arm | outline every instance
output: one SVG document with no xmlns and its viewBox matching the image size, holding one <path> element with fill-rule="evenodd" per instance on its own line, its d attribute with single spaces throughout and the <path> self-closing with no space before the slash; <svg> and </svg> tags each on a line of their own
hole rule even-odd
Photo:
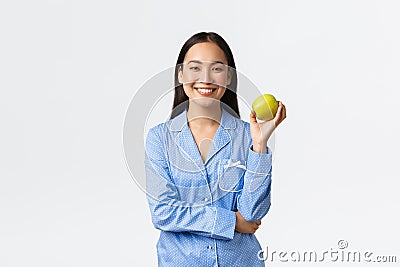
<svg viewBox="0 0 400 267">
<path fill-rule="evenodd" d="M 271 151 L 267 146 L 265 154 L 253 152 L 253 146 L 250 147 L 247 161 L 246 172 L 244 176 L 244 186 L 238 197 L 237 208 L 246 221 L 251 222 L 255 222 L 261 220 L 267 213 L 271 205 L 271 197 L 270 199 L 271 190 L 272 155 Z"/>
<path fill-rule="evenodd" d="M 146 142 L 145 168 L 146 172 L 146 191 L 152 219 L 155 228 L 165 231 L 182 232 L 190 232 L 196 234 L 213 238 L 229 240 L 233 238 L 236 220 L 235 212 L 218 207 L 203 204 L 194 206 L 181 200 L 179 196 L 179 192 L 171 177 L 165 155 L 161 128 L 158 126 L 149 130 Z"/>
<path fill-rule="evenodd" d="M 251 112 L 250 117 L 250 124 L 247 124 L 247 132 L 252 141 L 252 145 L 249 149 L 243 189 L 238 197 L 238 210 L 247 221 L 252 222 L 259 221 L 266 215 L 270 208 L 271 202 L 271 184 L 272 162 L 272 155 L 271 150 L 267 147 L 267 142 L 272 133 L 276 128 L 286 117 L 286 107 L 279 101 L 277 113 L 273 120 L 267 121 L 260 123 L 257 120 L 254 111 Z"/>
</svg>

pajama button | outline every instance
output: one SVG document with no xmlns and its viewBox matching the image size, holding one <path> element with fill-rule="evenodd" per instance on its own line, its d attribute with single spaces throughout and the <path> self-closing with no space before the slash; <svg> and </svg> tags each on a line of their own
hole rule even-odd
<svg viewBox="0 0 400 267">
<path fill-rule="evenodd" d="M 204 201 L 207 202 L 208 200 L 208 198 L 205 198 Z"/>
</svg>

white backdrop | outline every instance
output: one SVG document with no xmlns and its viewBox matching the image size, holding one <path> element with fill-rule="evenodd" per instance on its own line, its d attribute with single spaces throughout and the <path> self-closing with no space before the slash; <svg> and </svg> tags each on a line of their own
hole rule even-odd
<svg viewBox="0 0 400 267">
<path fill-rule="evenodd" d="M 314 250 L 321 253 L 337 246 L 338 239 L 346 240 L 351 250 L 370 251 L 377 255 L 396 255 L 399 263 L 400 220 L 398 216 L 399 188 L 398 161 L 400 128 L 397 116 L 400 112 L 398 101 L 400 87 L 399 76 L 400 71 L 399 2 L 386 0 L 377 1 L 369 0 L 242 1 L 79 1 L 48 0 L 44 1 L 3 1 L 0 5 L 1 38 L 0 47 L 0 116 L 1 120 L 0 159 L 0 266 L 156 266 L 156 243 L 159 232 L 153 228 L 144 193 L 136 186 L 125 165 L 122 150 L 122 129 L 125 112 L 134 94 L 147 79 L 175 63 L 182 43 L 197 31 L 215 31 L 225 38 L 233 50 L 238 70 L 247 75 L 263 91 L 270 91 L 287 106 L 287 119 L 278 127 L 276 135 L 276 152 L 273 169 L 272 207 L 257 234 L 261 244 L 272 250 Z M 285 263 L 274 261 L 268 266 L 309 266 L 301 263 Z M 330 266 L 349 266 L 353 264 L 329 262 Z M 242 119 L 247 120 L 249 115 L 242 111 Z M 165 108 L 169 111 L 171 103 L 166 101 Z M 164 119 L 162 112 L 155 121 Z"/>
</svg>

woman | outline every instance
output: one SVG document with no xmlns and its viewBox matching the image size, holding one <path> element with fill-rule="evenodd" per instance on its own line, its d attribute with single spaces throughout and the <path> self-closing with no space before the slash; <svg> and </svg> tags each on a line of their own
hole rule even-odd
<svg viewBox="0 0 400 267">
<path fill-rule="evenodd" d="M 257 254 L 261 247 L 254 234 L 270 207 L 271 173 L 272 154 L 267 142 L 273 131 L 286 117 L 285 107 L 280 101 L 276 117 L 272 121 L 258 123 L 253 110 L 250 115 L 250 124 L 241 120 L 239 114 L 236 91 L 237 80 L 236 67 L 231 50 L 222 37 L 215 33 L 200 32 L 188 39 L 181 49 L 175 69 L 175 96 L 170 120 L 150 129 L 146 141 L 146 188 L 148 201 L 154 226 L 161 231 L 157 245 L 158 261 L 159 266 L 264 266 L 263 262 L 258 259 Z"/>
</svg>

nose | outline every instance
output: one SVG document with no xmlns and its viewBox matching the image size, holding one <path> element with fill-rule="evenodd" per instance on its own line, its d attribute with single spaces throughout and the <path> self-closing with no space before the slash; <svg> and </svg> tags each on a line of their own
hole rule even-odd
<svg viewBox="0 0 400 267">
<path fill-rule="evenodd" d="M 212 83 L 212 76 L 210 72 L 211 71 L 207 69 L 203 69 L 201 73 L 200 82 L 207 83 Z"/>
</svg>

